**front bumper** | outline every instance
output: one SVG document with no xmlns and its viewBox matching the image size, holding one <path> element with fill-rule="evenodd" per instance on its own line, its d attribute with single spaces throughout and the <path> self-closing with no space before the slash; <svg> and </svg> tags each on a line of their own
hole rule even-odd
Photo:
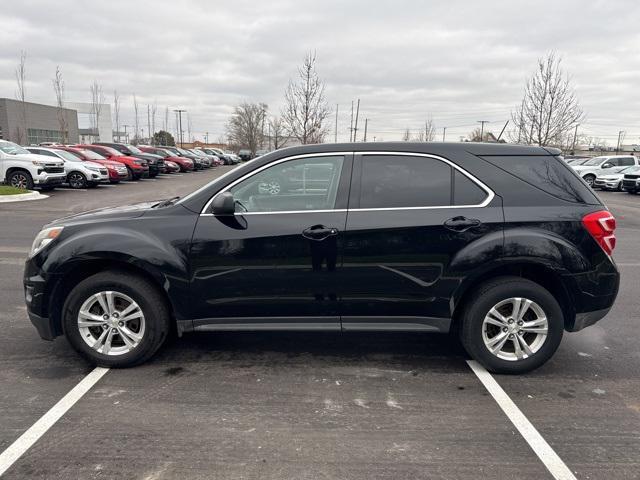
<svg viewBox="0 0 640 480">
<path fill-rule="evenodd" d="M 54 185 L 59 185 L 63 183 L 66 179 L 66 174 L 57 174 L 45 173 L 43 172 L 33 178 L 35 185 L 49 185 L 47 186 Z"/>
<path fill-rule="evenodd" d="M 45 278 L 33 259 L 26 259 L 23 281 L 25 301 L 29 318 L 41 337 L 46 340 L 52 340 L 57 336 L 63 334 L 56 326 L 50 317 L 49 310 L 49 295 L 47 291 L 47 285 L 50 284 Z"/>
</svg>

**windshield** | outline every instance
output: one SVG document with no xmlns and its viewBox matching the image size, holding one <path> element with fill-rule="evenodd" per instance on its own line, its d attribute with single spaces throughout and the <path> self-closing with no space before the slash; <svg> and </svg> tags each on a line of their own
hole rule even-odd
<svg viewBox="0 0 640 480">
<path fill-rule="evenodd" d="M 75 155 L 67 151 L 63 150 L 56 150 L 56 154 L 63 158 L 67 161 L 77 162 L 82 160 Z"/>
<path fill-rule="evenodd" d="M 105 157 L 93 151 L 86 149 L 88 150 L 80 150 L 81 154 L 88 159 L 95 160 L 105 160 Z"/>
<path fill-rule="evenodd" d="M 0 150 L 5 153 L 10 155 L 25 154 L 31 153 L 27 150 L 12 142 L 4 141 L 0 143 Z"/>
<path fill-rule="evenodd" d="M 159 149 L 155 149 L 151 150 L 151 153 L 161 156 L 163 158 L 165 158 L 169 156 L 169 155 L 165 150 Z"/>
<path fill-rule="evenodd" d="M 190 152 L 184 149 L 178 148 L 177 150 L 184 155 L 193 155 Z"/>
<path fill-rule="evenodd" d="M 640 166 L 631 166 L 620 171 L 620 173 L 624 172 L 626 174 L 635 173 L 639 173 L 640 171 Z"/>
<path fill-rule="evenodd" d="M 589 166 L 595 166 L 599 165 L 607 159 L 607 157 L 595 157 L 583 163 L 582 165 Z"/>
<path fill-rule="evenodd" d="M 132 145 L 126 145 L 129 150 L 133 153 L 138 154 L 142 154 L 143 152 L 139 149 L 136 147 Z"/>
</svg>

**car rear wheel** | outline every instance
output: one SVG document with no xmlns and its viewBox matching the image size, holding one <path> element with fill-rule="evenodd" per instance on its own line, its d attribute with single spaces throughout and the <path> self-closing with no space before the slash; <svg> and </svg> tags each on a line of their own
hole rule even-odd
<svg viewBox="0 0 640 480">
<path fill-rule="evenodd" d="M 562 338 L 564 326 L 564 319 L 562 311 L 554 296 L 537 283 L 518 277 L 500 277 L 485 283 L 476 290 L 462 311 L 460 336 L 467 353 L 491 372 L 516 374 L 528 372 L 544 364 L 555 352 Z"/>
<path fill-rule="evenodd" d="M 32 190 L 34 185 L 33 180 L 30 174 L 26 171 L 18 170 L 10 173 L 7 179 L 7 183 L 11 186 L 16 188 L 23 189 Z"/>
<path fill-rule="evenodd" d="M 70 187 L 76 189 L 81 189 L 86 188 L 87 184 L 87 179 L 82 173 L 78 172 L 70 172 L 67 178 L 67 181 Z"/>
<path fill-rule="evenodd" d="M 79 283 L 68 296 L 63 309 L 63 330 L 70 344 L 83 356 L 93 364 L 108 367 L 127 367 L 142 363 L 151 358 L 164 342 L 169 331 L 170 319 L 169 310 L 165 300 L 155 287 L 143 278 L 126 273 L 104 272 L 92 276 Z"/>
</svg>

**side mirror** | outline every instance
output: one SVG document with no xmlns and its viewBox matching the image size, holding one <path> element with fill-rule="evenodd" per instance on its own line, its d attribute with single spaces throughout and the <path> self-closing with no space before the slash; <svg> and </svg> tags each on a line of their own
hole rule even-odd
<svg viewBox="0 0 640 480">
<path fill-rule="evenodd" d="M 604 163 L 601 168 L 606 169 L 613 167 L 613 164 L 612 164 L 608 162 L 606 163 Z"/>
<path fill-rule="evenodd" d="M 235 211 L 235 201 L 232 193 L 227 191 L 219 194 L 214 198 L 212 205 L 212 213 L 217 216 L 225 216 L 234 215 Z"/>
</svg>

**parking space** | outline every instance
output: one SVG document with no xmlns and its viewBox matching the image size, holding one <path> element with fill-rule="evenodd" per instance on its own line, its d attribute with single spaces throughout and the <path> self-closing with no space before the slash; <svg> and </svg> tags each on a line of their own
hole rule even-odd
<svg viewBox="0 0 640 480">
<path fill-rule="evenodd" d="M 189 335 L 171 342 L 153 361 L 133 369 L 110 371 L 5 472 L 5 478 L 297 478 L 508 478 L 554 478 L 466 363 L 466 357 L 456 340 L 444 335 L 400 334 L 225 333 Z M 582 332 L 566 335 L 555 357 L 538 371 L 522 376 L 494 376 L 499 384 L 577 478 L 640 479 L 640 351 L 637 346 L 640 269 L 637 240 L 640 229 L 640 196 L 605 192 L 602 197 L 619 220 L 617 258 L 622 274 L 620 297 L 607 319 Z M 51 343 L 40 340 L 26 317 L 22 289 L 22 264 L 33 237 L 43 224 L 55 218 L 84 210 L 186 194 L 232 167 L 223 167 L 213 170 L 123 184 L 117 188 L 99 187 L 88 192 L 54 191 L 47 200 L 0 205 L 0 306 L 0 386 L 0 452 L 6 449 L 92 370 L 61 338 Z"/>
</svg>

